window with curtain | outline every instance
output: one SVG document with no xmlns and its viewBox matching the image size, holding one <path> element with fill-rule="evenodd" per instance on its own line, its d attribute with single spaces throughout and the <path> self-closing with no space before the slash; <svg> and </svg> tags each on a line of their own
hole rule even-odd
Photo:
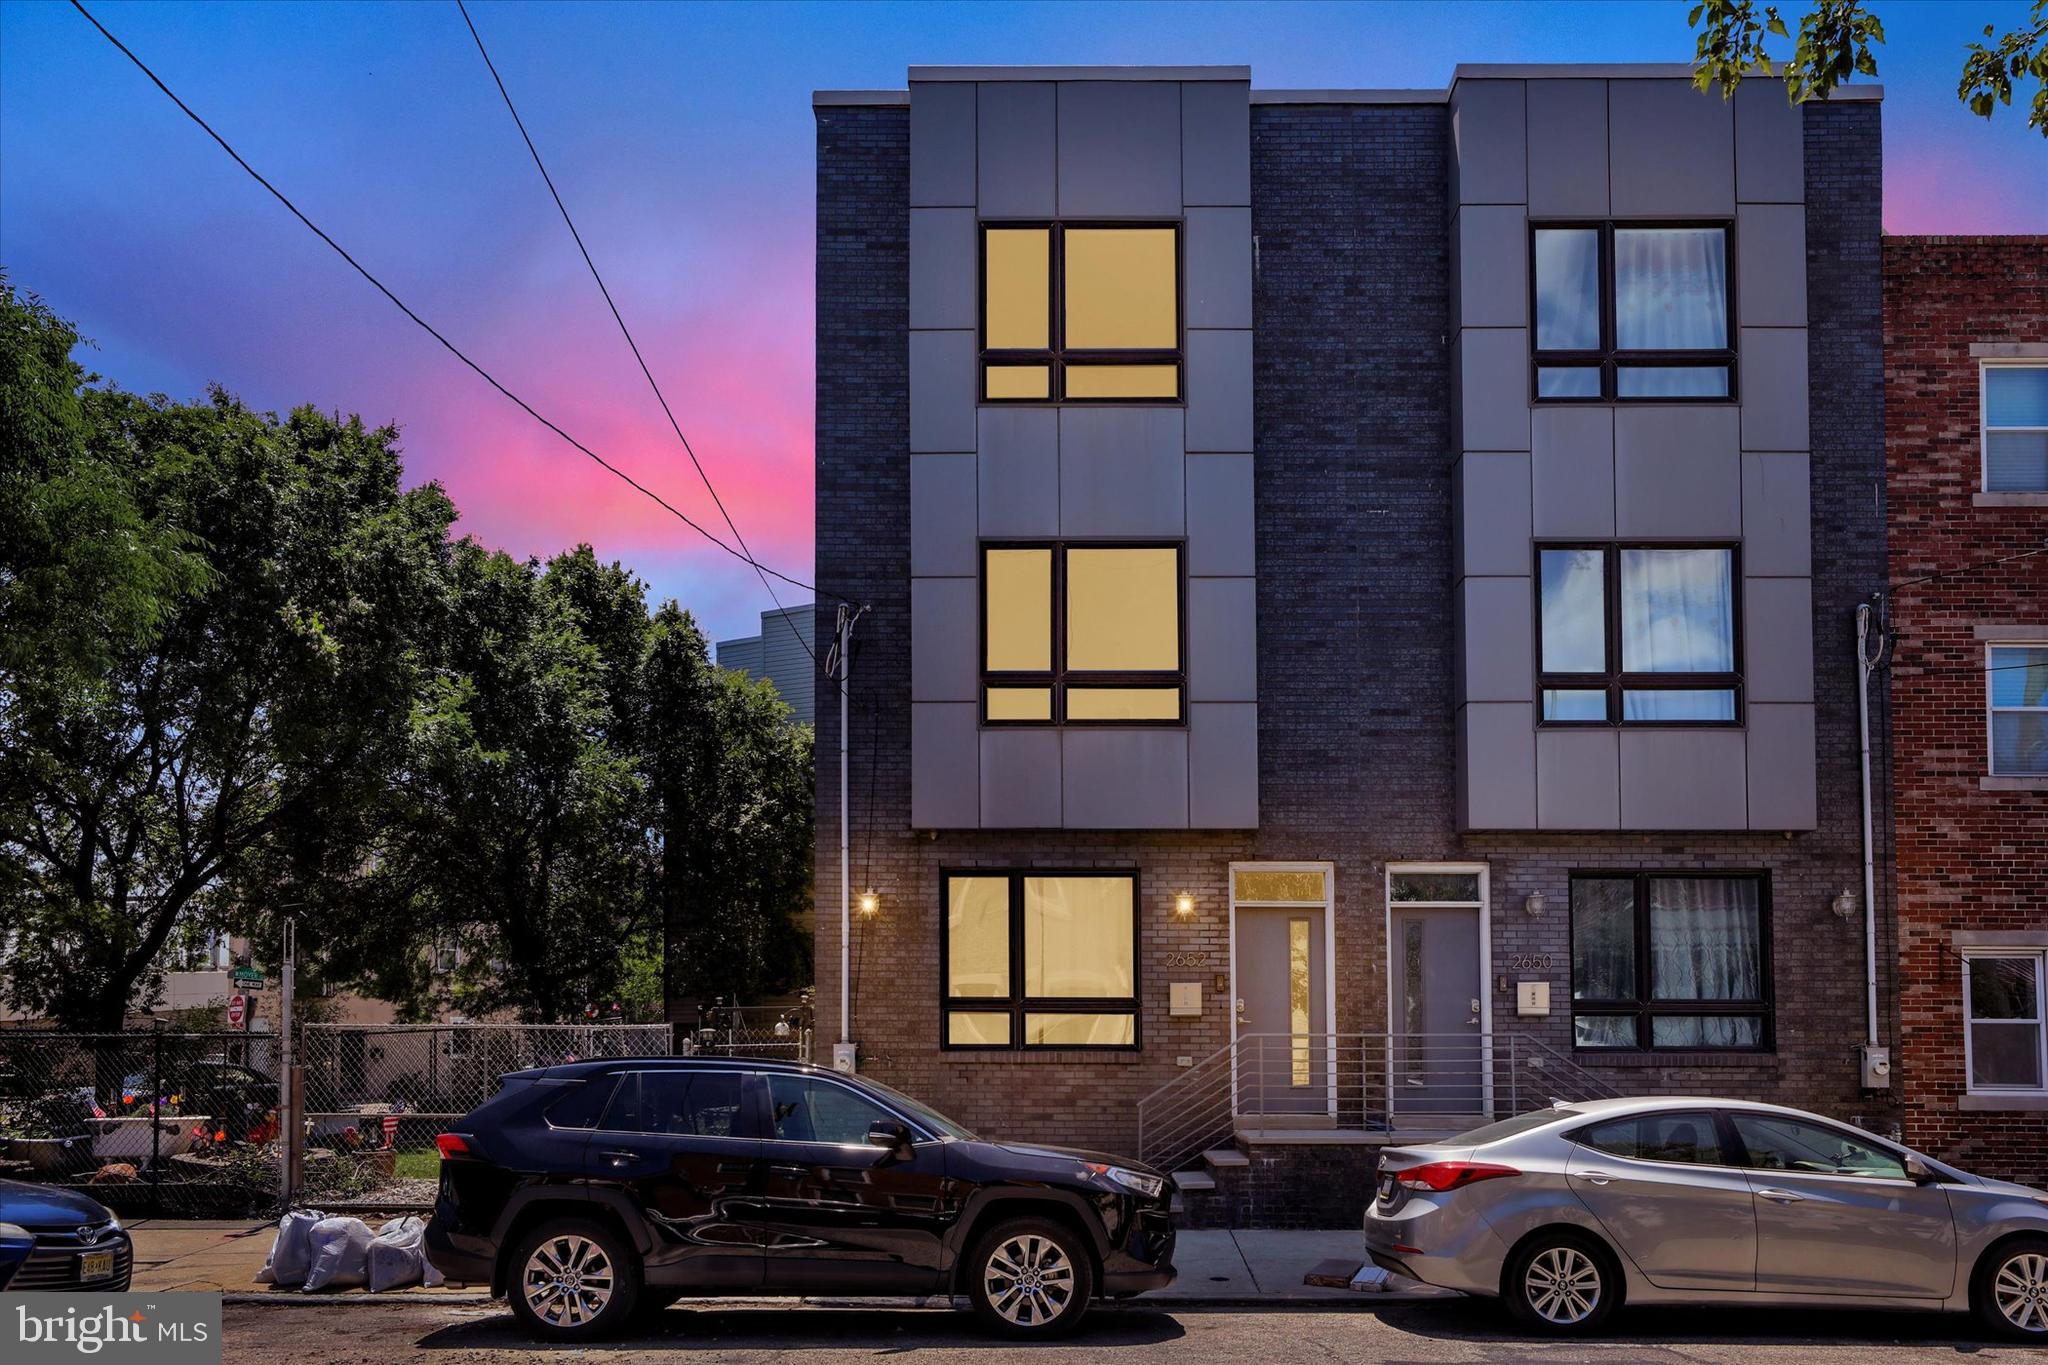
<svg viewBox="0 0 2048 1365">
<path fill-rule="evenodd" d="M 1131 873 L 1049 875 L 1020 872 L 958 872 L 944 876 L 945 920 L 942 993 L 943 1045 L 948 1048 L 1131 1047 L 1137 1044 L 1137 878 Z"/>
<path fill-rule="evenodd" d="M 982 716 L 986 725 L 1105 724 L 1183 724 L 1182 550 L 1179 544 L 1126 545 L 986 544 L 982 547 L 983 595 Z"/>
<path fill-rule="evenodd" d="M 2044 1008 L 2044 967 L 2048 967 L 2048 949 L 2023 950 L 2005 949 L 1964 953 L 1963 972 L 1968 1088 L 1971 1092 L 2048 1094 L 2048 1008 Z"/>
<path fill-rule="evenodd" d="M 1990 773 L 1997 776 L 2048 776 L 2048 643 L 2040 644 L 1990 644 L 1986 650 L 1986 675 L 1990 722 Z"/>
<path fill-rule="evenodd" d="M 1983 472 L 1983 489 L 1989 492 L 2048 492 L 2048 363 L 1983 364 L 1981 368 Z"/>
<path fill-rule="evenodd" d="M 1532 229 L 1534 397 L 1539 401 L 1645 401 L 1726 400 L 1733 396 L 1734 353 L 1727 224 L 1539 224 Z"/>
<path fill-rule="evenodd" d="M 981 358 L 984 402 L 1178 402 L 1181 396 L 1180 240 L 1177 224 L 982 224 Z"/>
<path fill-rule="evenodd" d="M 1544 545 L 1537 548 L 1539 667 L 1543 724 L 1733 724 L 1739 720 L 1741 684 L 1737 655 L 1737 568 L 1733 546 L 1640 546 L 1608 545 Z"/>
<path fill-rule="evenodd" d="M 1766 882 L 1758 875 L 1587 874 L 1574 875 L 1571 884 L 1572 997 L 1575 1046 L 1588 1049 L 1711 1050 L 1761 1050 L 1769 1045 L 1770 1004 Z"/>
</svg>

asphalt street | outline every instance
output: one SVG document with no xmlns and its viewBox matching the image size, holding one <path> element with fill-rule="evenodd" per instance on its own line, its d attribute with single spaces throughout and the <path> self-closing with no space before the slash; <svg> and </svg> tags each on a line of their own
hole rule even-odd
<svg viewBox="0 0 2048 1365">
<path fill-rule="evenodd" d="M 2042 1361 L 2038 1349 L 1987 1343 L 1959 1316 L 1742 1310 L 1624 1313 L 1608 1335 L 1588 1343 L 1544 1342 L 1517 1336 L 1495 1308 L 1471 1301 L 1318 1309 L 1119 1309 L 1095 1313 L 1076 1336 L 1051 1346 L 1013 1347 L 979 1334 L 971 1318 L 942 1310 L 675 1307 L 641 1334 L 577 1350 L 540 1348 L 519 1335 L 508 1315 L 496 1308 L 422 1304 L 363 1304 L 226 1307 L 225 1360 L 246 1363 L 435 1361 L 443 1365 L 483 1365 L 549 1354 L 637 1361 L 670 1358 L 814 1365 L 912 1353 L 924 1365 L 1062 1361 L 1325 1361 L 1419 1365 L 1441 1362 L 1650 1362 L 1667 1365 L 1920 1361 L 1965 1355 L 1979 1361 Z"/>
</svg>

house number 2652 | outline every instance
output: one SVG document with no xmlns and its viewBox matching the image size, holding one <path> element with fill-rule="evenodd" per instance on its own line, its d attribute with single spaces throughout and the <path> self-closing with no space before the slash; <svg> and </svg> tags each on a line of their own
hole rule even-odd
<svg viewBox="0 0 2048 1365">
<path fill-rule="evenodd" d="M 1205 951 L 1169 951 L 1166 955 L 1166 965 L 1171 968 L 1203 967 L 1208 965 L 1211 954 Z"/>
</svg>

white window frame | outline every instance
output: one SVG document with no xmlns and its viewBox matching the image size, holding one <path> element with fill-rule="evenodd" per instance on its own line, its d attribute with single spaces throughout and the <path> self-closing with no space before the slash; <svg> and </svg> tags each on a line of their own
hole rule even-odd
<svg viewBox="0 0 2048 1365">
<path fill-rule="evenodd" d="M 1989 436 L 1992 431 L 2048 434 L 2048 427 L 1991 427 L 1988 420 L 1988 378 L 1991 371 L 1998 369 L 2048 369 L 2048 359 L 2028 358 L 1979 359 L 1979 491 L 1986 493 L 2000 492 L 2011 493 L 2048 492 L 2048 489 L 2026 489 L 1992 490 L 1989 484 Z"/>
<path fill-rule="evenodd" d="M 1965 1094 L 2000 1097 L 2048 1097 L 2048 942 L 2031 946 L 1996 947 L 1988 946 L 1962 949 L 1961 1015 L 1964 1050 Z M 1974 1079 L 1974 1062 L 1971 1024 L 1975 1022 L 1971 1005 L 1971 963 L 1977 958 L 2030 959 L 2035 963 L 2035 1025 L 2042 1084 L 2035 1086 L 1980 1086 Z"/>
<path fill-rule="evenodd" d="M 2048 775 L 2041 772 L 1999 772 L 1996 758 L 1995 719 L 1998 714 L 2048 714 L 2048 707 L 2032 706 L 2000 706 L 1995 703 L 1995 690 L 1998 674 L 1992 671 L 1995 649 L 2033 649 L 2048 650 L 2048 639 L 2024 640 L 2001 639 L 1984 641 L 1983 656 L 1985 687 L 1985 711 L 1986 773 L 1993 777 L 2045 779 Z"/>
</svg>

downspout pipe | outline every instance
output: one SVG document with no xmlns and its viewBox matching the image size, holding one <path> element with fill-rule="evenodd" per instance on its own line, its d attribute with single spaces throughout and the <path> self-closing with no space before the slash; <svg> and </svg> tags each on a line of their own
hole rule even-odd
<svg viewBox="0 0 2048 1365">
<path fill-rule="evenodd" d="M 1879 633 L 1876 656 L 1871 654 L 1869 643 L 1874 617 L 1873 607 L 1867 603 L 1856 607 L 1856 628 L 1859 680 L 1858 697 L 1861 782 L 1862 862 L 1865 944 L 1867 1045 L 1874 1047 L 1879 1043 L 1877 946 L 1877 918 L 1873 794 L 1871 759 L 1870 681 L 1883 652 L 1883 636 Z"/>
</svg>

